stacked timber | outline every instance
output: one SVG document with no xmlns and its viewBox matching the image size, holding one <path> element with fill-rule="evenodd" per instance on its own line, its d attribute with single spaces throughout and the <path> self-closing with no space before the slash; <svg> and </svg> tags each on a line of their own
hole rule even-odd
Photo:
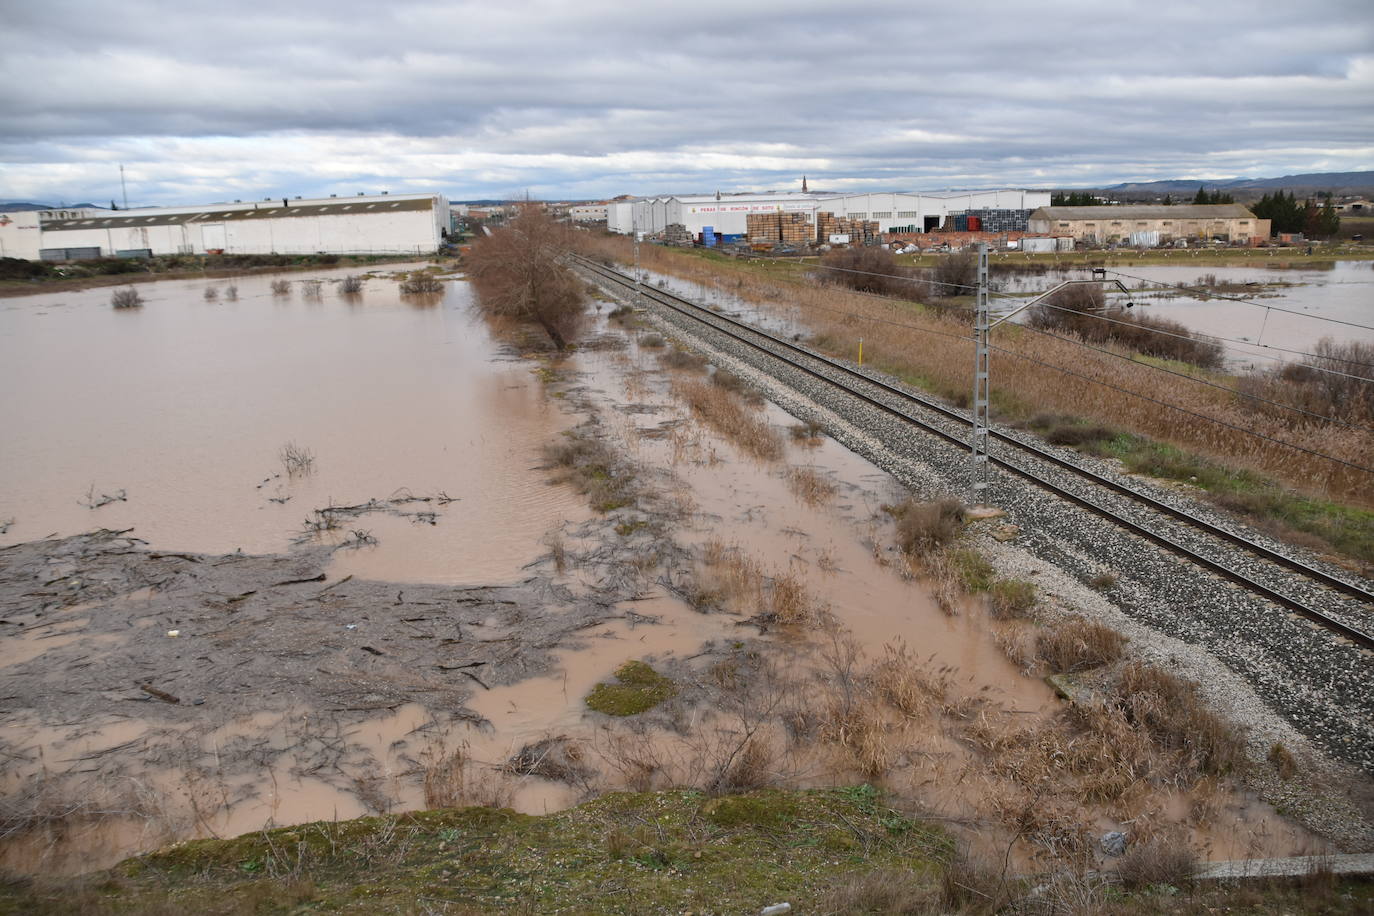
<svg viewBox="0 0 1374 916">
<path fill-rule="evenodd" d="M 764 213 L 750 213 L 746 215 L 747 236 L 752 244 L 772 243 L 778 243 L 782 241 L 781 213 L 775 212 L 766 212 Z"/>
<path fill-rule="evenodd" d="M 680 223 L 673 223 L 666 226 L 663 235 L 664 243 L 671 246 L 690 247 L 695 241 L 693 234 L 689 233 L 685 225 Z"/>
</svg>

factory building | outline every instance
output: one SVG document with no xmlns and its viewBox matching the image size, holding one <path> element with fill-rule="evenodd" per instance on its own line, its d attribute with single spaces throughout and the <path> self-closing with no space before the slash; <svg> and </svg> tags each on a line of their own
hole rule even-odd
<svg viewBox="0 0 1374 916">
<path fill-rule="evenodd" d="M 1096 244 L 1121 243 L 1155 245 L 1176 240 L 1216 238 L 1245 243 L 1267 239 L 1270 233 L 1270 220 L 1258 218 L 1241 204 L 1214 205 L 1043 207 L 1031 214 L 1028 225 L 1032 233 L 1065 237 Z"/>
<path fill-rule="evenodd" d="M 593 204 L 574 205 L 568 208 L 568 213 L 571 220 L 578 223 L 603 222 L 607 220 L 608 211 L 606 202 Z"/>
<path fill-rule="evenodd" d="M 1030 211 L 1049 205 L 1050 192 L 1015 189 L 845 194 L 814 192 L 777 192 L 758 194 L 679 195 L 611 201 L 607 206 L 607 229 L 626 235 L 636 230 L 652 235 L 664 232 L 669 225 L 680 225 L 692 237 L 702 236 L 709 227 L 712 235 L 745 236 L 749 231 L 749 216 L 768 213 L 803 214 L 806 222 L 817 228 L 822 221 L 819 214 L 827 213 L 837 220 L 876 222 L 878 232 L 923 232 L 956 228 L 956 217 L 983 214 L 974 218 L 1006 222 L 989 231 L 1025 230 Z"/>
<path fill-rule="evenodd" d="M 448 200 L 438 194 L 383 195 L 317 199 L 272 199 L 258 202 L 108 211 L 101 209 L 59 209 L 8 214 L 12 224 L 0 226 L 0 255 L 59 261 L 74 258 L 220 253 L 233 254 L 424 254 L 438 250 L 451 226 Z"/>
</svg>

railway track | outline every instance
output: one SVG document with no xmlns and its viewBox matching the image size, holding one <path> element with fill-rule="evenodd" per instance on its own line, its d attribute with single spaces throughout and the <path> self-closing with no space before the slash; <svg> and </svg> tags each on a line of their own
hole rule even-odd
<svg viewBox="0 0 1374 916">
<path fill-rule="evenodd" d="M 1308 620 L 1365 650 L 1374 650 L 1374 636 L 1366 628 L 1335 616 L 1294 594 L 1304 589 L 1289 584 L 1260 581 L 1256 574 L 1200 548 L 1184 543 L 1177 533 L 1168 531 L 1168 522 L 1183 526 L 1188 532 L 1241 551 L 1252 559 L 1281 568 L 1297 581 L 1359 603 L 1366 614 L 1374 605 L 1374 594 L 1359 585 L 1287 555 L 1017 437 L 993 430 L 990 436 L 1002 446 L 1000 454 L 989 454 L 991 465 L 1042 488 L 1277 605 Z M 968 448 L 968 435 L 955 432 L 971 428 L 971 420 L 955 410 L 902 389 L 742 321 L 717 313 L 666 290 L 638 285 L 639 294 L 657 304 L 700 323 L 891 416 L 960 448 Z M 633 277 L 591 260 L 575 256 L 575 265 L 629 293 L 637 289 Z M 1131 518 L 1105 504 L 1098 496 L 1104 491 L 1129 500 L 1147 518 Z M 1071 487 L 1051 479 L 1057 474 L 1069 474 L 1077 486 Z"/>
</svg>

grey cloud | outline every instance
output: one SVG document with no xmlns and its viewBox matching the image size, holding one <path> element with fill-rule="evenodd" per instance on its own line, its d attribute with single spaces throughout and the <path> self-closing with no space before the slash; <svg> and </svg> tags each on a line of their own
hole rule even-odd
<svg viewBox="0 0 1374 916">
<path fill-rule="evenodd" d="M 1316 149 L 1341 168 L 1366 167 L 1374 141 L 1374 21 L 1365 3 L 1334 0 L 1290 7 L 1228 0 L 1203 4 L 985 2 L 925 11 L 910 3 L 702 2 L 656 10 L 612 2 L 422 3 L 294 2 L 15 1 L 7 12 L 9 53 L 0 61 L 0 196 L 102 196 L 113 161 L 128 161 L 146 181 L 161 181 L 149 198 L 166 203 L 190 193 L 232 196 L 238 188 L 315 193 L 353 184 L 425 181 L 464 197 L 524 186 L 555 196 L 792 183 L 797 169 L 821 163 L 832 180 L 1059 184 L 1170 176 L 1221 168 L 1248 174 L 1306 170 Z M 319 169 L 291 154 L 305 146 L 327 159 Z"/>
</svg>

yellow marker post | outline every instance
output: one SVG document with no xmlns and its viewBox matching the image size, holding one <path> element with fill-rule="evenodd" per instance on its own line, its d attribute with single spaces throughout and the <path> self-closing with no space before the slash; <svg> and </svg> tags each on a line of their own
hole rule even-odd
<svg viewBox="0 0 1374 916">
<path fill-rule="evenodd" d="M 862 367 L 863 361 L 863 339 L 860 337 L 858 341 L 858 365 Z"/>
</svg>

